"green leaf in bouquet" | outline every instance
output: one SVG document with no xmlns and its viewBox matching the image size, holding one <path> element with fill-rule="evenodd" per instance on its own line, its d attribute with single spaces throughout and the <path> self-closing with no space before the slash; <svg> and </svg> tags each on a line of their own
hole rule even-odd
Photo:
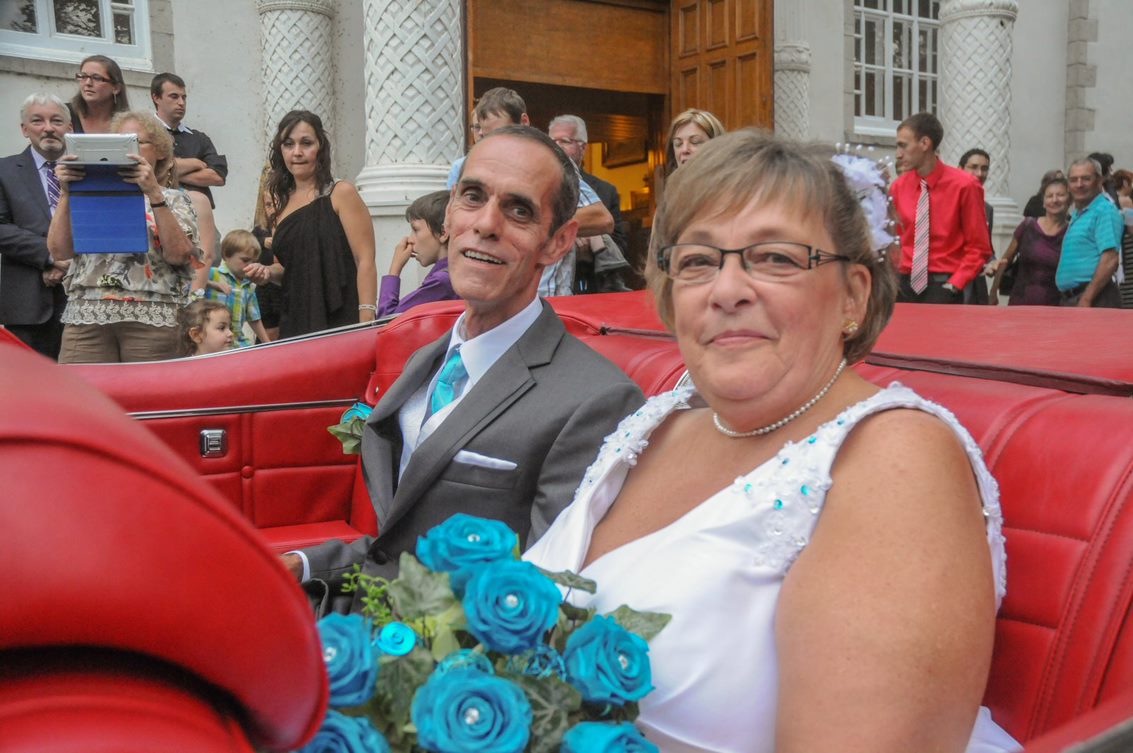
<svg viewBox="0 0 1133 753">
<path fill-rule="evenodd" d="M 327 427 L 328 431 L 343 444 L 343 454 L 352 455 L 360 454 L 361 437 L 365 426 L 365 420 L 358 417 L 353 417 L 344 422 Z"/>
<path fill-rule="evenodd" d="M 394 619 L 389 603 L 390 599 L 388 594 L 390 582 L 386 579 L 379 576 L 366 575 L 361 572 L 361 565 L 355 564 L 352 572 L 345 575 L 341 590 L 345 593 L 362 592 L 363 615 L 372 619 L 378 627 L 383 626 Z"/>
<path fill-rule="evenodd" d="M 557 753 L 560 749 L 563 736 L 572 723 L 571 715 L 580 709 L 582 700 L 579 692 L 569 685 L 556 677 L 546 677 L 540 678 L 515 675 L 509 675 L 505 678 L 513 681 L 523 689 L 532 707 L 533 717 L 528 753 Z"/>
<path fill-rule="evenodd" d="M 399 563 L 399 577 L 389 584 L 389 593 L 396 613 L 404 620 L 409 621 L 431 616 L 441 615 L 458 603 L 452 591 L 448 573 L 433 573 L 424 566 L 409 552 L 402 552 Z"/>
<path fill-rule="evenodd" d="M 430 652 L 418 645 L 408 654 L 398 657 L 385 655 L 379 659 L 380 666 L 376 690 L 376 699 L 380 708 L 385 712 L 383 728 L 395 737 L 399 737 L 404 734 L 403 729 L 410 721 L 410 711 L 415 692 L 424 683 L 435 668 L 435 663 Z"/>
<path fill-rule="evenodd" d="M 596 610 L 592 608 L 588 609 L 581 608 L 565 601 L 560 604 L 561 613 L 570 621 L 582 623 L 588 621 L 595 614 Z"/>
<path fill-rule="evenodd" d="M 665 628 L 670 621 L 672 616 L 668 614 L 651 612 L 639 612 L 623 604 L 606 616 L 611 617 L 624 629 L 637 635 L 648 642 Z"/>
<path fill-rule="evenodd" d="M 596 593 L 597 585 L 595 581 L 585 578 L 573 572 L 569 571 L 552 572 L 539 568 L 540 572 L 545 576 L 557 584 L 569 589 L 575 589 L 592 594 Z"/>
<path fill-rule="evenodd" d="M 553 629 L 549 643 L 555 650 L 561 653 L 565 651 L 567 641 L 572 633 L 579 627 L 591 619 L 596 612 L 594 608 L 586 609 L 580 608 L 564 600 L 560 605 L 559 617 Z"/>
<path fill-rule="evenodd" d="M 432 641 L 431 651 L 433 659 L 438 662 L 442 661 L 445 657 L 454 652 L 460 650 L 461 647 L 455 632 L 451 627 L 445 626 L 438 626 Z"/>
</svg>

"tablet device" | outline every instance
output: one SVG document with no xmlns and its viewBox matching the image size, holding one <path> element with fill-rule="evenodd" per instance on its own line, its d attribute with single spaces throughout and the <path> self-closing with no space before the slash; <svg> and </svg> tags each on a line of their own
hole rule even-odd
<svg viewBox="0 0 1133 753">
<path fill-rule="evenodd" d="M 78 159 L 72 164 L 83 165 L 98 164 L 112 166 L 137 164 L 126 155 L 138 153 L 138 140 L 136 134 L 69 134 L 64 134 L 66 153 L 75 155 Z"/>
</svg>

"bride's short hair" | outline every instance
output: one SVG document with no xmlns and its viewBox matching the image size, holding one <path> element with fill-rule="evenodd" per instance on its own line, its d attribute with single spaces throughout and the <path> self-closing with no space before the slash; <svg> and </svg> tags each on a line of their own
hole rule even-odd
<svg viewBox="0 0 1133 753">
<path fill-rule="evenodd" d="M 871 289 L 866 314 L 856 333 L 845 340 L 844 355 L 852 364 L 869 353 L 892 314 L 898 285 L 890 262 L 871 249 L 871 232 L 858 200 L 848 185 L 839 167 L 830 160 L 836 151 L 830 146 L 787 141 L 756 129 L 744 129 L 716 137 L 702 146 L 695 157 L 669 178 L 653 224 L 649 255 L 645 272 L 661 319 L 672 329 L 672 281 L 656 264 L 657 249 L 673 244 L 692 221 L 705 215 L 723 217 L 736 214 L 752 203 L 761 204 L 784 203 L 798 210 L 800 216 L 821 221 L 835 246 L 827 251 L 848 256 L 852 262 L 865 266 L 871 273 Z"/>
</svg>

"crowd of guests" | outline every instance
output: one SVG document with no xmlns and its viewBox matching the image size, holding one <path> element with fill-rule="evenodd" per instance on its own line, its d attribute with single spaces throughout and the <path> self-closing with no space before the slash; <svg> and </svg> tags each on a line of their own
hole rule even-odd
<svg viewBox="0 0 1133 753">
<path fill-rule="evenodd" d="M 945 133 L 938 119 L 930 113 L 918 113 L 903 121 L 897 130 L 897 177 L 890 190 L 900 230 L 900 252 L 896 258 L 901 284 L 899 299 L 904 302 L 998 304 L 1001 295 L 1009 295 L 1008 305 L 1048 305 L 1119 308 L 1121 303 L 1118 285 L 1125 279 L 1121 261 L 1124 248 L 1133 245 L 1133 202 L 1130 198 L 1133 174 L 1126 170 L 1112 171 L 1113 156 L 1101 152 L 1073 161 L 1066 173 L 1056 168 L 1045 173 L 1038 191 L 1026 204 L 1023 221 L 1015 228 L 1010 245 L 997 260 L 991 242 L 994 220 L 993 208 L 985 200 L 983 188 L 991 168 L 989 153 L 976 147 L 965 152 L 956 168 L 944 164 L 937 153 Z M 984 277 L 992 279 L 989 292 Z"/>
<path fill-rule="evenodd" d="M 150 86 L 152 110 L 130 109 L 122 72 L 113 59 L 94 54 L 80 63 L 77 93 L 69 103 L 47 94 L 29 95 L 19 115 L 29 148 L 0 162 L 0 246 L 4 247 L 0 321 L 37 350 L 65 362 L 150 360 L 229 347 L 220 337 L 195 340 L 188 332 L 205 332 L 199 308 L 181 317 L 181 310 L 198 298 L 226 305 L 234 348 L 395 315 L 423 302 L 458 298 L 449 279 L 445 220 L 450 192 L 462 173 L 464 157 L 453 163 L 447 189 L 417 198 L 405 212 L 410 232 L 396 245 L 388 271 L 378 279 L 371 216 L 353 184 L 333 178 L 330 140 L 318 114 L 296 109 L 282 118 L 269 148 L 258 195 L 254 229 L 217 232 L 211 188 L 225 185 L 228 164 L 206 133 L 186 126 L 186 83 L 172 72 L 155 75 Z M 1119 306 L 1122 243 L 1133 246 L 1124 222 L 1133 223 L 1133 172 L 1113 169 L 1113 157 L 1099 153 L 1045 174 L 1004 254 L 996 260 L 991 241 L 995 215 L 981 188 L 993 167 L 986 150 L 970 148 L 954 169 L 937 156 L 944 130 L 933 115 L 922 112 L 903 121 L 897 131 L 897 177 L 889 190 L 900 238 L 890 254 L 899 274 L 899 300 L 910 302 L 995 304 L 1005 295 L 1011 305 Z M 145 254 L 75 254 L 68 211 L 70 191 L 85 171 L 69 163 L 61 136 L 67 133 L 135 133 L 140 147 L 120 174 L 144 194 L 149 251 Z M 543 296 L 629 290 L 621 276 L 629 268 L 627 232 L 615 186 L 581 170 L 588 138 L 584 120 L 566 114 L 552 120 L 547 133 L 568 157 L 581 183 L 572 218 L 580 228 L 568 254 L 543 268 L 538 292 Z M 673 175 L 726 128 L 712 113 L 692 108 L 674 117 L 652 188 L 658 205 Z M 530 124 L 524 100 L 516 91 L 501 87 L 484 92 L 471 115 L 472 144 L 501 127 Z M 402 295 L 400 278 L 411 259 L 431 269 L 418 289 Z"/>
</svg>

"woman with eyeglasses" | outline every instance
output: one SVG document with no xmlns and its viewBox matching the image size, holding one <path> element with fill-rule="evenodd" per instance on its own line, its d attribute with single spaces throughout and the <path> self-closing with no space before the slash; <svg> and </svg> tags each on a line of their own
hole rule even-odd
<svg viewBox="0 0 1133 753">
<path fill-rule="evenodd" d="M 111 133 L 111 120 L 115 114 L 129 110 L 128 98 L 121 70 L 115 60 L 102 55 L 91 55 L 84 59 L 76 76 L 79 86 L 79 90 L 69 104 L 74 133 Z"/>
<path fill-rule="evenodd" d="M 876 227 L 868 223 L 857 193 L 884 207 L 884 181 L 875 162 L 839 154 L 846 176 L 824 151 L 745 130 L 715 138 L 674 174 L 654 223 L 654 244 L 646 274 L 662 319 L 673 330 L 692 383 L 652 399 L 609 436 L 570 505 L 525 556 L 546 570 L 572 570 L 598 583 L 597 596 L 573 591 L 571 601 L 605 615 L 623 604 L 673 617 L 648 647 L 655 690 L 642 700 L 637 725 L 661 751 L 900 753 L 915 750 L 981 753 L 1016 749 L 1014 743 L 979 706 L 990 664 L 996 609 L 1004 590 L 1004 554 L 997 489 L 973 440 L 949 412 L 897 383 L 881 390 L 846 367 L 867 355 L 892 313 L 897 286 L 890 266 L 876 251 L 888 244 L 883 211 Z"/>
<path fill-rule="evenodd" d="M 281 339 L 376 319 L 377 308 L 377 283 L 374 234 L 370 215 L 356 188 L 349 182 L 334 179 L 331 172 L 331 142 L 319 116 L 306 110 L 293 110 L 281 119 L 270 149 L 271 172 L 267 184 L 273 209 L 269 221 L 273 228 L 272 245 L 274 261 L 269 264 L 254 263 L 247 266 L 245 275 L 258 284 L 273 282 L 281 284 L 282 294 L 279 333 Z"/>
<path fill-rule="evenodd" d="M 178 311 L 187 303 L 192 272 L 203 264 L 198 238 L 197 219 L 186 192 L 169 185 L 174 162 L 173 141 L 167 130 L 149 112 L 127 111 L 116 115 L 111 124 L 111 132 L 137 135 L 139 154 L 129 155 L 136 164 L 119 171 L 126 182 L 138 185 L 144 197 L 148 250 L 144 253 L 75 253 L 71 216 L 71 184 L 85 177 L 84 168 L 70 164 L 73 155 L 64 156 L 55 168 L 62 192 L 48 232 L 47 245 L 53 259 L 73 259 L 64 281 L 69 300 L 62 318 L 64 325 L 60 363 L 140 362 L 178 357 Z"/>
</svg>

